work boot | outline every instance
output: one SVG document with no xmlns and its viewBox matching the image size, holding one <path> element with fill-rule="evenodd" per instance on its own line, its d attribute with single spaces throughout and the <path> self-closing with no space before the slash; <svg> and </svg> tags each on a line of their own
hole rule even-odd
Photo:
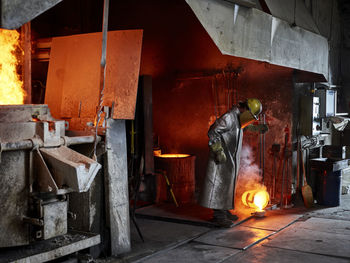
<svg viewBox="0 0 350 263">
<path fill-rule="evenodd" d="M 226 214 L 226 216 L 229 220 L 234 221 L 238 220 L 238 216 L 236 215 L 230 214 L 232 213 L 228 210 L 225 210 Z"/>
<path fill-rule="evenodd" d="M 227 216 L 226 212 L 225 210 L 221 210 L 213 209 L 214 213 L 213 214 L 213 219 L 211 220 L 216 226 L 224 228 L 230 228 L 234 225 L 233 224 L 232 220 L 228 219 Z"/>
</svg>

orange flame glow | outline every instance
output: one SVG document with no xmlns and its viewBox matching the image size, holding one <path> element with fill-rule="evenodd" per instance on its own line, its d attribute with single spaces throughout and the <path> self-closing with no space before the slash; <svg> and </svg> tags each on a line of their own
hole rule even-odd
<svg viewBox="0 0 350 263">
<path fill-rule="evenodd" d="M 252 190 L 244 192 L 242 196 L 242 202 L 247 206 L 252 207 L 250 208 L 255 208 L 258 212 L 263 210 L 267 205 L 269 201 L 269 195 L 267 191 L 265 190 L 260 190 L 262 189 L 258 190 Z"/>
<path fill-rule="evenodd" d="M 17 68 L 18 63 L 15 52 L 19 47 L 19 33 L 15 30 L 8 30 L 0 29 L 0 45 L 1 49 L 0 56 L 0 105 L 17 104 L 23 104 L 24 100 L 24 92 L 22 88 L 23 83 L 18 76 L 16 66 Z"/>
<path fill-rule="evenodd" d="M 183 158 L 191 156 L 188 154 L 160 154 L 158 155 L 157 156 L 157 157 L 166 158 Z"/>
</svg>

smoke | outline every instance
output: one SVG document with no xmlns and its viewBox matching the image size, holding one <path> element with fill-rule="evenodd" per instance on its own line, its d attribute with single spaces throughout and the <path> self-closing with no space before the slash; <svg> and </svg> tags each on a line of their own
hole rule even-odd
<svg viewBox="0 0 350 263">
<path fill-rule="evenodd" d="M 251 190 L 266 190 L 266 187 L 261 183 L 262 179 L 258 165 L 254 163 L 255 157 L 251 147 L 247 145 L 242 147 L 241 154 L 240 166 L 237 183 L 235 197 L 235 213 L 246 213 L 251 212 L 251 209 L 246 206 L 242 203 L 242 196 L 244 192 Z"/>
<path fill-rule="evenodd" d="M 248 182 L 246 183 L 253 181 L 257 182 L 261 181 L 260 170 L 258 166 L 254 162 L 254 154 L 250 146 L 243 146 L 241 152 L 240 166 L 239 175 L 239 181 L 244 182 Z"/>
</svg>

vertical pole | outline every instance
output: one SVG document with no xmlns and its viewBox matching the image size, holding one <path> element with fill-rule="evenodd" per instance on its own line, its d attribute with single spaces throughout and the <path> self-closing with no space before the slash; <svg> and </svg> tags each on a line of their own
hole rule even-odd
<svg viewBox="0 0 350 263">
<path fill-rule="evenodd" d="M 281 194 L 280 205 L 280 209 L 284 208 L 283 207 L 284 193 L 285 183 L 286 165 L 289 165 L 285 162 L 287 162 L 287 156 L 288 148 L 287 150 L 288 144 L 288 140 L 289 136 L 286 129 L 285 128 L 286 133 L 285 134 L 285 141 L 284 154 L 283 159 L 282 176 Z"/>
<path fill-rule="evenodd" d="M 264 183 L 265 176 L 265 133 L 263 133 L 262 136 L 262 181 L 264 185 L 265 181 Z M 267 115 L 263 114 L 263 124 L 266 125 L 266 116 Z"/>
<path fill-rule="evenodd" d="M 152 76 L 146 75 L 141 78 L 143 104 L 144 124 L 144 138 L 145 170 L 145 174 L 154 174 L 154 166 L 153 145 L 153 121 L 152 104 L 153 106 L 152 99 Z"/>
<path fill-rule="evenodd" d="M 24 90 L 26 94 L 25 100 L 24 103 L 27 104 L 31 104 L 32 102 L 32 92 L 31 65 L 31 23 L 29 22 L 25 24 L 24 24 L 21 29 L 22 45 L 24 53 L 24 57 L 23 70 L 22 74 L 23 76 Z"/>
<path fill-rule="evenodd" d="M 262 163 L 262 157 L 263 147 L 262 143 L 263 145 L 263 139 L 262 134 L 259 130 L 259 174 L 261 177 L 261 181 L 263 184 L 263 180 Z M 260 114 L 259 119 L 259 125 L 262 124 L 262 117 Z"/>
</svg>

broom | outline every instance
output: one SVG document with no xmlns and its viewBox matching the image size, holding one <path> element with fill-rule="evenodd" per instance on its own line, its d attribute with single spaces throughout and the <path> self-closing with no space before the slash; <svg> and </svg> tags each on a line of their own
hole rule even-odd
<svg viewBox="0 0 350 263">
<path fill-rule="evenodd" d="M 303 185 L 301 190 L 305 207 L 307 208 L 311 208 L 313 206 L 314 202 L 313 193 L 312 194 L 312 189 L 308 184 L 306 178 L 305 171 L 305 167 L 303 159 L 303 151 L 301 146 L 300 149 L 300 153 L 302 166 L 303 174 Z"/>
</svg>

